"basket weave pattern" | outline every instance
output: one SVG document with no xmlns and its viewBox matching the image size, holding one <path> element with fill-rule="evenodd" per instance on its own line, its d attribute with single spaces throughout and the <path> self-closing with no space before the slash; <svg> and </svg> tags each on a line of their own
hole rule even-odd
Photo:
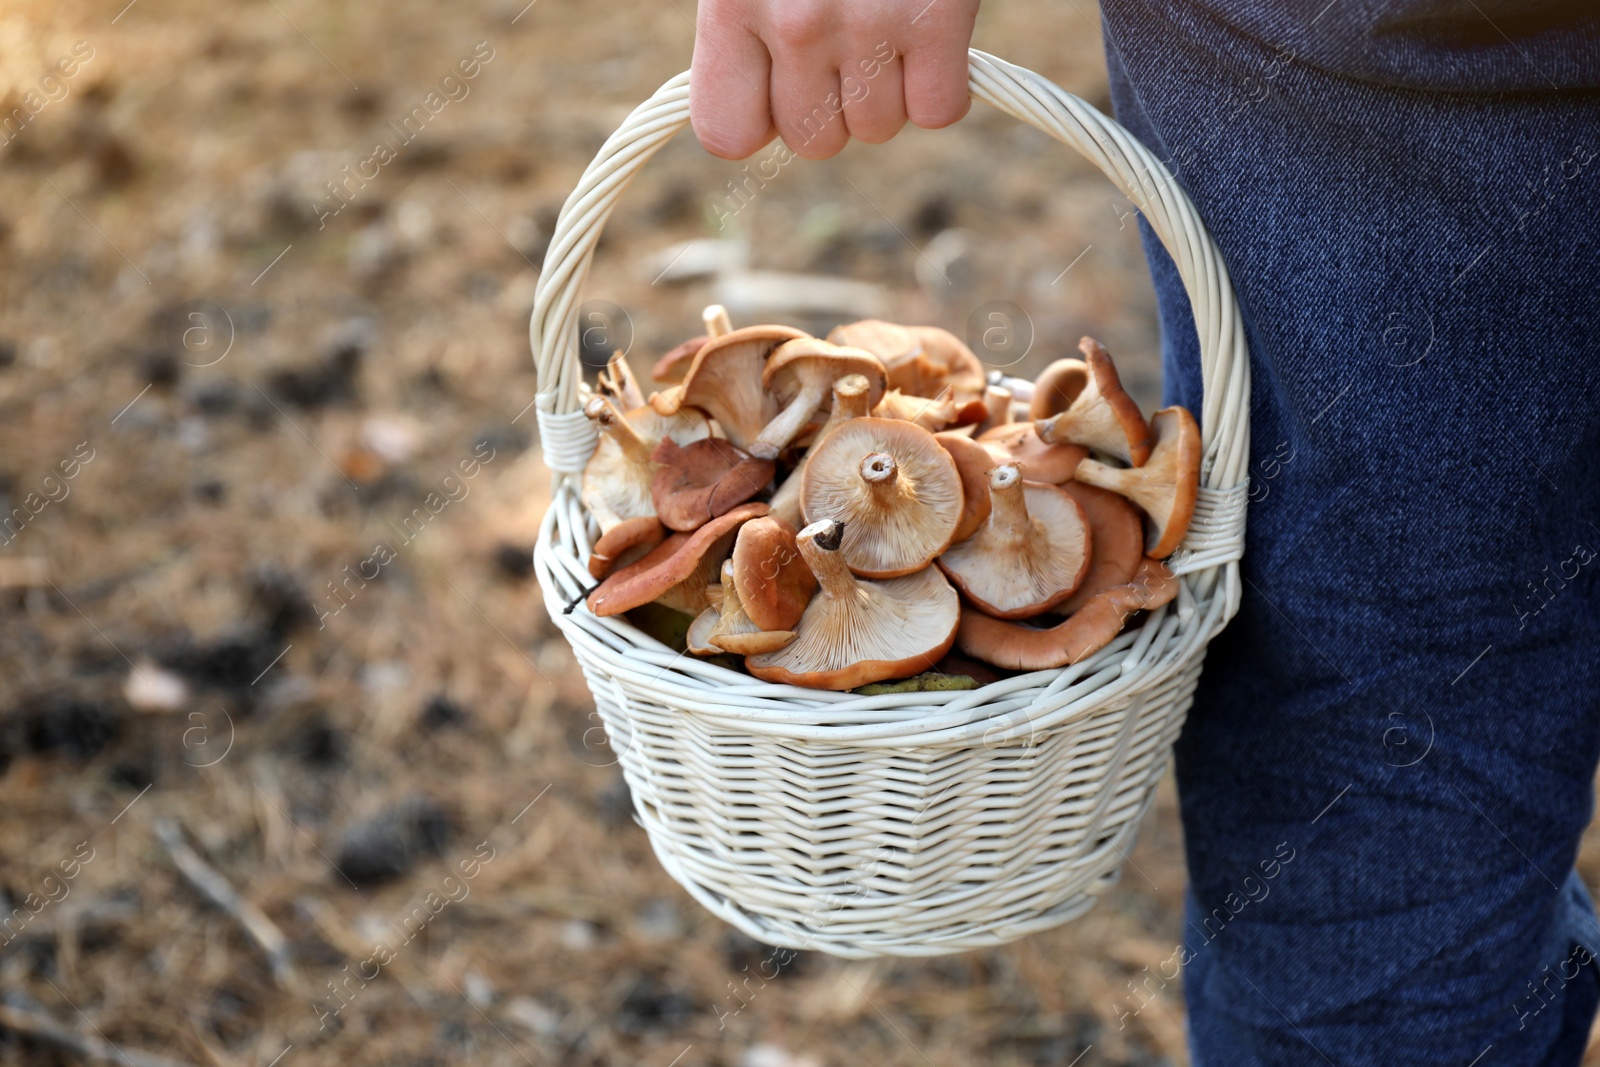
<svg viewBox="0 0 1600 1067">
<path fill-rule="evenodd" d="M 1170 566 L 1182 577 L 1178 599 L 1086 661 L 1062 670 L 1019 675 L 973 691 L 865 697 L 767 683 L 670 650 L 620 619 L 561 609 L 590 584 L 586 563 L 597 529 L 578 502 L 579 475 L 596 442 L 594 427 L 581 413 L 576 308 L 602 226 L 630 179 L 688 120 L 688 77 L 680 74 L 634 111 L 602 148 L 563 208 L 541 278 L 530 330 L 540 383 L 536 404 L 545 460 L 556 474 L 554 499 L 540 532 L 535 562 L 548 609 L 576 653 L 654 849 L 666 870 L 710 911 L 764 942 L 852 957 L 932 955 L 1003 943 L 1079 916 L 1115 881 L 1194 694 L 1206 644 L 1238 609 L 1243 538 L 1249 375 L 1239 311 L 1223 262 L 1190 201 L 1163 167 L 1114 121 L 1037 75 L 972 50 L 971 94 L 1080 151 L 1139 207 L 1180 268 L 1199 332 L 1204 387 L 1202 488 L 1191 530 Z"/>
</svg>

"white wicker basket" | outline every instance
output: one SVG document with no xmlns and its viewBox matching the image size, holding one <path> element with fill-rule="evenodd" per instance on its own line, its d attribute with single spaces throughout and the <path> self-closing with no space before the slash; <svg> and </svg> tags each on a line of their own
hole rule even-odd
<svg viewBox="0 0 1600 1067">
<path fill-rule="evenodd" d="M 1182 577 L 1180 597 L 1083 664 L 1013 677 L 969 692 L 868 697 L 770 684 L 672 651 L 619 619 L 561 610 L 591 582 L 585 565 L 597 530 L 578 502 L 579 473 L 595 444 L 594 429 L 579 410 L 580 362 L 575 310 L 602 227 L 630 179 L 688 120 L 688 75 L 675 77 L 632 113 L 601 149 L 564 206 L 545 261 L 530 330 L 540 389 L 536 401 L 544 458 L 555 473 L 554 500 L 540 531 L 535 561 L 546 604 L 581 665 L 655 852 L 667 871 L 709 910 L 762 942 L 850 957 L 935 955 L 1000 944 L 1078 917 L 1115 881 L 1192 699 L 1207 643 L 1238 610 L 1248 454 L 1249 371 L 1240 315 L 1224 263 L 1189 199 L 1155 157 L 1110 118 L 1032 72 L 972 50 L 970 93 L 1080 151 L 1140 208 L 1181 270 L 1198 329 L 1204 377 L 1202 490 L 1192 527 L 1172 566 Z"/>
</svg>

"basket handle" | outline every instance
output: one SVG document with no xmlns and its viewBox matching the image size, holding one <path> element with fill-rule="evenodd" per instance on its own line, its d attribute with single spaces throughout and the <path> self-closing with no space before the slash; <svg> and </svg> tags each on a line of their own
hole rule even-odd
<svg viewBox="0 0 1600 1067">
<path fill-rule="evenodd" d="M 1202 486 L 1240 496 L 1249 458 L 1249 364 L 1240 310 L 1222 257 L 1188 196 L 1162 164 L 1121 126 L 1082 100 L 1035 73 L 976 50 L 969 50 L 971 95 L 1069 145 L 1097 166 L 1141 211 L 1176 264 L 1188 295 L 1199 338 L 1203 388 L 1202 430 L 1204 445 Z M 630 180 L 658 149 L 689 123 L 689 73 L 670 80 L 628 116 L 599 151 L 564 204 L 545 258 L 529 328 L 539 386 L 535 402 L 545 462 L 560 476 L 580 472 L 595 444 L 595 427 L 578 409 L 581 378 L 576 307 L 602 228 Z M 1242 513 L 1236 522 L 1242 543 Z"/>
</svg>

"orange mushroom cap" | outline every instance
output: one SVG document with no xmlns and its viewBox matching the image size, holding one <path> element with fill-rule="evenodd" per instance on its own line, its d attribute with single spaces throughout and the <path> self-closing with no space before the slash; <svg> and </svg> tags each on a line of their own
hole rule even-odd
<svg viewBox="0 0 1600 1067">
<path fill-rule="evenodd" d="M 708 522 L 692 533 L 674 533 L 639 560 L 610 574 L 587 598 L 587 608 L 597 616 L 613 616 L 654 601 L 696 616 L 710 604 L 705 588 L 714 581 L 732 545 L 733 536 L 741 522 L 767 514 L 766 504 L 746 503 Z"/>
<path fill-rule="evenodd" d="M 1079 464 L 1088 454 L 1087 448 L 1073 444 L 1048 444 L 1041 440 L 1033 423 L 1017 423 L 998 427 L 979 435 L 976 442 L 989 451 L 995 463 L 1015 463 L 1021 466 L 1027 480 L 1058 485 L 1072 478 Z"/>
<path fill-rule="evenodd" d="M 1090 530 L 1091 550 L 1088 572 L 1076 591 L 1052 610 L 1068 616 L 1100 592 L 1129 582 L 1144 557 L 1144 534 L 1140 514 L 1134 506 L 1118 494 L 1075 481 L 1068 481 L 1059 486 L 1077 501 L 1085 516 Z"/>
<path fill-rule="evenodd" d="M 732 574 L 744 611 L 758 628 L 765 631 L 791 630 L 798 622 L 817 587 L 817 581 L 798 550 L 795 528 L 783 519 L 770 514 L 745 523 L 739 530 L 732 554 Z"/>
<path fill-rule="evenodd" d="M 681 448 L 669 439 L 661 441 L 651 456 L 658 465 L 652 479 L 651 494 L 660 521 L 671 530 L 689 532 L 756 495 L 769 483 L 774 472 L 774 463 L 750 457 L 722 438 L 705 438 Z"/>
<path fill-rule="evenodd" d="M 1024 482 L 1016 464 L 996 466 L 988 474 L 992 510 L 988 519 L 971 538 L 949 546 L 937 563 L 956 587 L 981 611 L 1000 618 L 1016 619 L 1041 614 L 1072 594 L 1087 572 L 1092 538 L 1080 507 L 1070 495 L 1056 486 Z"/>
<path fill-rule="evenodd" d="M 1171 601 L 1178 593 L 1178 581 L 1159 560 L 1144 559 L 1128 583 L 1100 592 L 1064 621 L 1049 629 L 994 618 L 969 608 L 964 608 L 955 644 L 964 653 L 1005 669 L 1026 671 L 1056 668 L 1080 662 L 1106 646 L 1119 634 L 1130 616 L 1141 610 L 1152 610 Z"/>
<path fill-rule="evenodd" d="M 680 343 L 656 361 L 651 370 L 652 381 L 663 384 L 675 384 L 681 382 L 692 364 L 694 358 L 710 338 L 704 335 L 699 335 Z"/>
<path fill-rule="evenodd" d="M 639 557 L 666 538 L 667 530 L 655 516 L 641 516 L 621 521 L 614 525 L 599 538 L 592 547 L 588 568 L 592 578 L 601 579 L 617 566 L 629 561 L 629 556 Z"/>
<path fill-rule="evenodd" d="M 797 546 L 821 585 L 795 629 L 796 638 L 778 651 L 746 658 L 746 669 L 762 680 L 832 690 L 846 690 L 873 682 L 912 676 L 928 670 L 944 656 L 954 640 L 960 614 L 959 597 L 940 571 L 932 567 L 881 582 L 856 578 L 843 558 L 844 528 L 837 522 L 827 520 L 807 526 L 797 537 Z"/>
<path fill-rule="evenodd" d="M 1083 337 L 1079 346 L 1086 359 L 1087 378 L 1065 411 L 1034 421 L 1040 438 L 1047 443 L 1073 443 L 1113 455 L 1136 467 L 1144 464 L 1150 453 L 1150 431 L 1136 403 L 1124 390 L 1109 353 L 1093 338 Z"/>
<path fill-rule="evenodd" d="M 784 407 L 761 431 L 748 447 L 751 455 L 772 460 L 796 437 L 809 419 L 827 401 L 833 383 L 842 377 L 860 374 L 868 379 L 872 404 L 884 392 L 886 374 L 882 363 L 875 355 L 862 349 L 845 347 L 814 338 L 806 337 L 784 342 L 767 359 L 761 384 Z"/>
<path fill-rule="evenodd" d="M 1163 560 L 1178 548 L 1191 522 L 1197 498 L 1202 445 L 1199 427 L 1187 409 L 1175 406 L 1159 410 L 1150 422 L 1154 444 L 1146 463 L 1142 467 L 1116 468 L 1088 459 L 1078 466 L 1076 480 L 1121 494 L 1141 508 L 1149 519 L 1145 549 L 1147 555 Z"/>
<path fill-rule="evenodd" d="M 845 524 L 843 555 L 852 570 L 866 577 L 889 578 L 922 569 L 949 545 L 962 514 L 963 490 L 955 463 L 930 433 L 909 422 L 866 417 L 845 421 L 814 447 L 803 476 L 801 492 L 802 511 L 808 520 L 835 519 Z"/>
<path fill-rule="evenodd" d="M 725 436 L 737 446 L 744 449 L 777 414 L 777 407 L 761 383 L 767 357 L 776 347 L 786 341 L 807 336 L 799 330 L 777 325 L 762 325 L 743 328 L 711 339 L 698 351 L 680 386 L 656 394 L 649 403 L 658 411 L 668 415 L 686 405 L 706 412 L 717 421 Z"/>
<path fill-rule="evenodd" d="M 933 436 L 949 452 L 956 465 L 963 489 L 963 504 L 960 518 L 952 537 L 952 543 L 961 542 L 972 536 L 989 517 L 991 509 L 988 472 L 996 462 L 989 450 L 959 433 L 947 431 Z"/>
</svg>

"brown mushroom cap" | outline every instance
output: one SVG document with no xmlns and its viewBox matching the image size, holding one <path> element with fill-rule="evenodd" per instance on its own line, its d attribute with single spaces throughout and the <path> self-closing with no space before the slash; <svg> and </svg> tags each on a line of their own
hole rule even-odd
<svg viewBox="0 0 1600 1067">
<path fill-rule="evenodd" d="M 996 463 L 988 449 L 957 432 L 946 431 L 935 435 L 935 439 L 949 452 L 956 465 L 963 489 L 963 503 L 960 518 L 952 537 L 952 543 L 964 541 L 975 533 L 989 517 L 991 511 L 988 472 Z"/>
<path fill-rule="evenodd" d="M 828 419 L 813 437 L 812 448 L 821 441 L 839 424 L 853 418 L 865 417 L 869 414 L 872 399 L 871 382 L 865 375 L 848 375 L 833 382 L 833 402 Z M 800 494 L 804 469 L 809 462 L 812 452 L 808 450 L 772 496 L 770 503 L 773 515 L 794 526 L 802 522 Z"/>
<path fill-rule="evenodd" d="M 1016 423 L 995 428 L 980 435 L 976 441 L 990 452 L 994 464 L 1015 463 L 1021 466 L 1027 480 L 1049 484 L 1059 484 L 1072 478 L 1079 464 L 1088 454 L 1087 448 L 1073 444 L 1047 444 L 1040 439 L 1033 423 Z"/>
<path fill-rule="evenodd" d="M 650 495 L 650 485 L 656 466 L 651 454 L 662 439 L 670 439 L 682 445 L 710 436 L 711 428 L 704 416 L 690 409 L 665 417 L 647 405 L 622 414 L 610 398 L 598 394 L 586 403 L 585 414 L 598 423 L 601 433 L 596 449 L 585 467 L 580 499 L 605 533 L 624 520 L 655 515 L 655 507 Z"/>
<path fill-rule="evenodd" d="M 1077 501 L 1089 525 L 1091 549 L 1089 568 L 1077 590 L 1052 610 L 1068 616 L 1101 592 L 1128 582 L 1144 557 L 1144 533 L 1139 511 L 1119 494 L 1070 480 L 1059 486 Z"/>
<path fill-rule="evenodd" d="M 791 630 L 764 631 L 749 617 L 740 598 L 731 561 L 724 561 L 721 572 L 722 602 L 715 625 L 705 634 L 705 641 L 723 651 L 740 655 L 756 655 L 775 651 L 791 643 L 797 634 Z"/>
<path fill-rule="evenodd" d="M 592 547 L 588 568 L 591 576 L 597 579 L 603 578 L 613 569 L 643 555 L 662 541 L 667 536 L 667 530 L 655 516 L 641 516 L 619 522 L 603 533 Z"/>
<path fill-rule="evenodd" d="M 706 438 L 681 447 L 669 439 L 663 440 L 651 455 L 658 466 L 652 478 L 651 491 L 657 515 L 663 524 L 674 531 L 689 532 L 756 495 L 769 483 L 774 472 L 774 463 L 749 457 L 725 439 Z"/>
<path fill-rule="evenodd" d="M 746 503 L 710 521 L 692 533 L 674 533 L 638 561 L 615 571 L 587 597 L 587 606 L 596 616 L 613 616 L 654 601 L 691 615 L 697 615 L 710 604 L 705 589 L 717 578 L 722 560 L 728 556 L 736 529 L 744 521 L 767 514 L 766 504 Z"/>
<path fill-rule="evenodd" d="M 777 414 L 776 405 L 761 384 L 765 363 L 772 350 L 785 341 L 807 336 L 800 331 L 777 325 L 751 326 L 711 339 L 698 351 L 680 387 L 656 394 L 649 402 L 654 409 L 668 415 L 686 405 L 706 412 L 717 421 L 725 436 L 737 446 L 744 449 Z"/>
<path fill-rule="evenodd" d="M 982 396 L 986 380 L 983 364 L 958 337 L 938 327 L 911 327 L 870 319 L 836 327 L 826 338 L 833 343 L 864 349 L 879 357 L 887 369 L 889 386 L 909 395 L 931 397 L 948 387 L 954 400 L 959 403 Z"/>
<path fill-rule="evenodd" d="M 1072 497 L 1056 486 L 1024 482 L 1019 467 L 1009 464 L 995 467 L 988 473 L 992 510 L 990 517 L 970 539 L 951 545 L 937 562 L 956 587 L 979 609 L 998 618 L 1017 619 L 1040 614 L 1071 595 L 1087 573 L 1092 538 L 1080 507 Z"/>
<path fill-rule="evenodd" d="M 837 379 L 850 375 L 862 375 L 868 379 L 872 404 L 884 393 L 886 373 L 880 360 L 870 352 L 838 345 L 814 338 L 806 337 L 784 342 L 768 357 L 762 377 L 762 385 L 783 407 L 750 444 L 749 451 L 758 458 L 773 459 L 796 437 L 809 419 L 828 399 L 831 387 Z"/>
<path fill-rule="evenodd" d="M 821 586 L 795 629 L 796 639 L 778 651 L 746 658 L 746 668 L 762 680 L 832 690 L 846 690 L 877 681 L 906 677 L 927 671 L 943 657 L 953 643 L 960 613 L 958 596 L 939 570 L 930 567 L 905 576 L 882 581 L 866 581 L 854 577 L 842 556 L 843 531 L 838 522 L 824 521 L 809 525 L 797 536 L 797 545 Z"/>
<path fill-rule="evenodd" d="M 845 524 L 842 554 L 852 570 L 865 577 L 890 578 L 923 569 L 949 545 L 962 514 L 963 498 L 960 476 L 949 453 L 925 430 L 909 422 L 868 417 L 845 421 L 814 447 L 803 475 L 801 491 L 802 512 L 808 520 L 834 519 Z"/>
<path fill-rule="evenodd" d="M 1144 559 L 1128 583 L 1102 591 L 1064 621 L 1051 628 L 1037 628 L 1022 623 L 999 620 L 972 609 L 963 609 L 956 644 L 962 652 L 1005 669 L 1025 671 L 1057 668 L 1082 661 L 1114 640 L 1132 614 L 1140 610 L 1151 610 L 1171 601 L 1177 595 L 1178 581 L 1159 560 Z"/>
<path fill-rule="evenodd" d="M 1086 459 L 1077 469 L 1076 480 L 1118 493 L 1139 506 L 1150 520 L 1145 543 L 1145 554 L 1158 559 L 1166 558 L 1179 547 L 1192 519 L 1197 496 L 1202 447 L 1200 431 L 1190 412 L 1176 405 L 1157 412 L 1150 423 L 1154 445 L 1144 466 L 1132 468 L 1117 468 Z"/>
<path fill-rule="evenodd" d="M 1093 338 L 1083 337 L 1079 346 L 1087 360 L 1088 378 L 1065 411 L 1034 421 L 1040 438 L 1048 443 L 1074 443 L 1113 455 L 1136 467 L 1145 464 L 1151 448 L 1150 431 L 1137 405 L 1123 388 L 1109 353 Z"/>
<path fill-rule="evenodd" d="M 1037 376 L 1033 395 L 1029 403 L 1029 417 L 1034 420 L 1045 419 L 1069 409 L 1090 381 L 1089 365 L 1081 360 L 1066 358 L 1053 361 Z"/>
<path fill-rule="evenodd" d="M 771 514 L 746 523 L 739 529 L 732 555 L 732 577 L 745 613 L 758 628 L 765 631 L 790 631 L 798 622 L 817 587 L 816 579 L 798 551 L 795 528 L 783 519 Z"/>
<path fill-rule="evenodd" d="M 939 395 L 926 397 L 904 393 L 897 388 L 887 391 L 873 410 L 873 417 L 895 419 L 911 422 L 931 432 L 937 432 L 954 422 L 958 409 L 950 399 L 948 391 L 943 391 Z"/>
<path fill-rule="evenodd" d="M 694 358 L 710 338 L 704 334 L 689 339 L 676 346 L 656 361 L 651 370 L 652 381 L 663 384 L 675 384 L 681 382 L 692 364 Z"/>
</svg>

